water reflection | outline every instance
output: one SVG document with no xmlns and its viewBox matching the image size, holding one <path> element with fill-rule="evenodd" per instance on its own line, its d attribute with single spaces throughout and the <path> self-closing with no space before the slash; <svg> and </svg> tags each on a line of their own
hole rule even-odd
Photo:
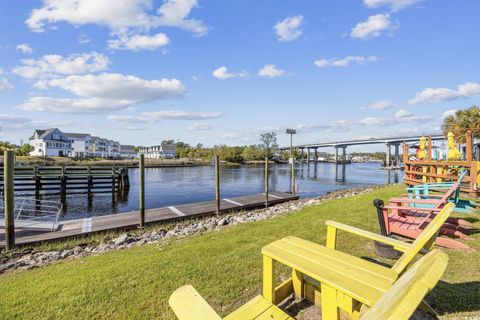
<svg viewBox="0 0 480 320">
<path fill-rule="evenodd" d="M 352 164 L 313 163 L 307 164 L 296 164 L 295 169 L 295 178 L 301 197 L 311 197 L 321 195 L 331 191 L 355 187 L 370 185 L 401 182 L 403 177 L 402 172 L 397 170 L 380 170 L 380 163 Z M 211 200 L 215 199 L 214 176 L 213 166 L 199 166 L 197 167 L 163 168 L 147 169 L 145 174 L 146 182 L 146 208 L 152 208 Z M 138 186 L 138 169 L 129 169 L 131 188 L 123 193 L 114 192 L 82 194 L 68 194 L 63 197 L 59 195 L 39 195 L 39 197 L 64 202 L 64 214 L 63 219 L 73 219 L 91 216 L 138 210 L 139 191 Z M 222 198 L 228 198 L 264 192 L 264 165 L 250 165 L 248 166 L 224 166 L 220 168 Z M 268 182 L 270 191 L 277 191 L 288 192 L 290 188 L 290 180 L 291 174 L 289 165 L 270 165 Z"/>
</svg>

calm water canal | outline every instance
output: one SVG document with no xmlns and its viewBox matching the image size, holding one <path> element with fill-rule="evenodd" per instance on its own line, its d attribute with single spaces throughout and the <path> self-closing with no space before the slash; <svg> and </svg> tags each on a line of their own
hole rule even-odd
<svg viewBox="0 0 480 320">
<path fill-rule="evenodd" d="M 198 166 L 196 167 L 162 168 L 146 169 L 146 208 L 152 208 L 189 203 L 215 199 L 213 166 Z M 312 197 L 322 195 L 330 191 L 363 186 L 401 182 L 403 175 L 401 171 L 394 171 L 380 170 L 380 163 L 369 163 L 341 165 L 326 163 L 297 165 L 296 173 L 300 197 Z M 111 193 L 89 195 L 67 195 L 65 205 L 65 213 L 61 219 L 67 220 L 91 216 L 133 211 L 138 209 L 138 170 L 130 168 L 129 172 L 131 185 L 129 192 L 122 197 L 116 195 L 114 200 Z M 247 165 L 243 166 L 222 166 L 220 171 L 221 177 L 221 198 L 227 198 L 254 194 L 263 192 L 264 188 L 263 166 Z M 290 173 L 288 165 L 271 165 L 269 173 L 269 187 L 271 191 L 288 191 L 290 183 Z M 59 200 L 59 196 L 48 196 L 53 200 Z"/>
</svg>

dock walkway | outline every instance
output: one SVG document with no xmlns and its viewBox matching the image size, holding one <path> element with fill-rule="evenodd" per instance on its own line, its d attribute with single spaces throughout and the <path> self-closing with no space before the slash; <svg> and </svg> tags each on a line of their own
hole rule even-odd
<svg viewBox="0 0 480 320">
<path fill-rule="evenodd" d="M 59 240 L 105 231 L 119 229 L 126 229 L 137 228 L 139 221 L 139 211 L 107 215 L 74 220 L 60 221 L 57 231 L 47 232 L 40 230 L 21 228 L 16 228 L 16 245 L 22 245 L 32 244 L 47 241 Z M 145 210 L 145 222 L 148 224 L 166 222 L 188 218 L 212 215 L 216 213 L 216 201 L 209 201 L 151 209 Z M 258 194 L 247 196 L 222 199 L 220 204 L 221 212 L 236 211 L 257 208 L 264 206 L 265 202 L 265 194 Z M 298 195 L 294 195 L 289 193 L 275 192 L 270 192 L 268 201 L 270 205 L 298 199 Z M 0 248 L 5 247 L 4 226 L 3 220 L 1 221 L 0 230 Z"/>
</svg>

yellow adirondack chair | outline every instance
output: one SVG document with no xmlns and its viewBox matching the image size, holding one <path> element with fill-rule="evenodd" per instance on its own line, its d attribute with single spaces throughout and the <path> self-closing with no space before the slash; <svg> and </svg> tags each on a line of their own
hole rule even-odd
<svg viewBox="0 0 480 320">
<path fill-rule="evenodd" d="M 276 241 L 262 248 L 264 262 L 263 291 L 263 296 L 274 303 L 278 303 L 286 298 L 289 293 L 289 288 L 293 289 L 298 298 L 306 298 L 311 301 L 317 301 L 316 297 L 321 295 L 322 313 L 325 318 L 329 318 L 339 314 L 339 310 L 343 310 L 353 318 L 358 318 L 361 306 L 373 306 L 385 291 L 391 288 L 419 252 L 423 253 L 432 248 L 440 228 L 454 209 L 454 204 L 447 204 L 428 225 L 413 243 L 408 243 L 332 221 L 327 221 L 327 241 L 325 246 L 295 237 L 290 236 Z M 336 250 L 338 229 L 369 239 L 390 245 L 404 253 L 391 268 Z M 292 277 L 281 285 L 276 287 L 274 283 L 275 261 L 292 268 Z M 422 308 L 433 311 L 427 304 L 422 304 Z"/>
<path fill-rule="evenodd" d="M 420 259 L 401 276 L 389 290 L 384 293 L 370 309 L 365 308 L 360 318 L 362 320 L 406 320 L 411 316 L 426 294 L 432 290 L 443 274 L 448 262 L 448 256 L 440 250 L 436 249 L 430 252 Z M 192 286 L 186 285 L 178 289 L 170 296 L 169 303 L 179 320 L 218 320 L 222 319 Z M 261 296 L 258 296 L 223 319 L 229 320 L 278 319 L 294 319 L 283 311 Z M 328 318 L 322 320 L 332 320 Z"/>
</svg>

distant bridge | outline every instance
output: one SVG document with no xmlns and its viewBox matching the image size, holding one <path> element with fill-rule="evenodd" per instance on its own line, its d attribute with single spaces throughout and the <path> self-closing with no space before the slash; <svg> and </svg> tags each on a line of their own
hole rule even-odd
<svg viewBox="0 0 480 320">
<path fill-rule="evenodd" d="M 385 144 L 387 147 L 387 157 L 386 162 L 388 166 L 391 162 L 391 146 L 395 147 L 394 161 L 398 163 L 400 162 L 399 153 L 399 146 L 404 142 L 418 142 L 422 136 L 430 136 L 428 135 L 418 135 L 414 136 L 386 137 L 378 138 L 374 138 L 329 142 L 324 142 L 307 144 L 303 144 L 292 146 L 293 149 L 300 149 L 303 155 L 304 149 L 307 149 L 307 160 L 310 161 L 310 150 L 313 149 L 315 154 L 315 159 L 317 159 L 316 155 L 318 148 L 332 147 L 335 148 L 335 158 L 338 163 L 338 150 L 341 148 L 343 152 L 343 160 L 346 160 L 346 148 L 349 146 L 378 144 Z M 445 136 L 437 134 L 431 136 L 432 141 L 446 140 Z M 291 147 L 283 147 L 279 150 L 289 150 Z"/>
</svg>

